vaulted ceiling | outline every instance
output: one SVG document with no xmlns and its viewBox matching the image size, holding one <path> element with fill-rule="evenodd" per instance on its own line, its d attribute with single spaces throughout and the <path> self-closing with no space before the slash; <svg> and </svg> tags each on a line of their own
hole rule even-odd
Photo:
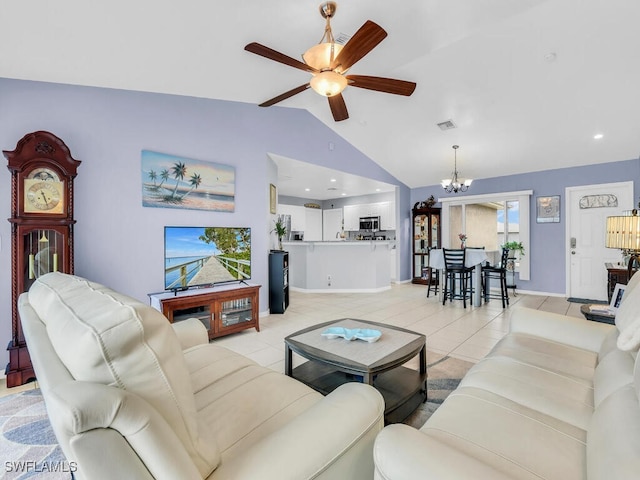
<svg viewBox="0 0 640 480">
<path fill-rule="evenodd" d="M 349 87 L 343 92 L 351 118 L 334 123 L 326 99 L 309 90 L 269 108 L 305 108 L 409 187 L 432 185 L 449 176 L 453 165 L 452 144 L 458 144 L 458 168 L 462 176 L 484 178 L 525 172 L 638 158 L 640 151 L 640 47 L 637 32 L 640 4 L 637 0 L 407 0 L 396 2 L 376 0 L 343 0 L 332 23 L 334 34 L 351 36 L 368 19 L 386 29 L 388 37 L 348 73 L 398 78 L 417 82 L 417 89 L 409 98 Z M 245 52 L 244 45 L 256 41 L 295 58 L 320 40 L 325 24 L 318 12 L 319 0 L 247 0 L 232 2 L 150 0 L 93 2 L 83 0 L 3 2 L 0 22 L 0 77 L 175 94 L 258 104 L 309 80 L 309 74 Z M 450 119 L 457 128 L 442 131 L 436 124 Z"/>
</svg>

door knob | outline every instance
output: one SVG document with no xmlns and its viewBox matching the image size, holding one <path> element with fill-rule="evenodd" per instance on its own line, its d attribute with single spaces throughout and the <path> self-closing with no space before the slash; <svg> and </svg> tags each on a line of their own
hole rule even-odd
<svg viewBox="0 0 640 480">
<path fill-rule="evenodd" d="M 574 251 L 573 249 L 571 252 L 572 255 L 575 255 L 576 253 L 575 249 Z"/>
</svg>

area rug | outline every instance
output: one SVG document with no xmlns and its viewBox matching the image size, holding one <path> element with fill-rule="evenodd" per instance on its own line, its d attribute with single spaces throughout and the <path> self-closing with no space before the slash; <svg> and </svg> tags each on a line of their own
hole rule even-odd
<svg viewBox="0 0 640 480">
<path fill-rule="evenodd" d="M 443 402 L 450 393 L 457 387 L 461 380 L 467 372 L 474 364 L 470 362 L 465 361 L 451 357 L 438 355 L 431 352 L 427 352 L 427 401 L 423 403 L 410 415 L 402 422 L 416 428 L 421 428 L 428 419 Z"/>
<path fill-rule="evenodd" d="M 48 419 L 43 399 L 39 389 L 33 389 L 0 398 L 0 458 L 3 462 L 0 466 L 0 478 L 10 480 L 18 479 L 67 480 L 72 479 L 74 467 L 67 462 L 58 444 Z"/>
<path fill-rule="evenodd" d="M 38 388 L 0 398 L 0 458 L 3 462 L 0 466 L 0 478 L 15 480 L 68 480 L 73 478 L 74 465 L 67 462 L 58 444 L 48 419 L 42 395 Z M 420 405 L 403 423 L 420 428 L 445 399 L 458 385 L 460 381 L 473 364 L 459 359 L 427 352 L 428 393 L 426 402 Z"/>
</svg>

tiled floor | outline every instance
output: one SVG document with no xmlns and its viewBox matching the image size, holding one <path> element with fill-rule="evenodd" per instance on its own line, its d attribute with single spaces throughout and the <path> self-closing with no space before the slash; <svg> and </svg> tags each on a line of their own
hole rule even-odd
<svg viewBox="0 0 640 480">
<path fill-rule="evenodd" d="M 462 302 L 458 301 L 443 306 L 434 295 L 426 299 L 426 289 L 423 285 L 403 284 L 394 286 L 387 292 L 371 294 L 309 294 L 292 292 L 290 305 L 285 314 L 267 316 L 260 320 L 261 332 L 252 329 L 214 341 L 249 357 L 258 363 L 278 371 L 284 372 L 284 337 L 305 327 L 330 320 L 348 317 L 375 321 L 403 327 L 426 334 L 427 340 L 427 349 L 436 353 L 445 354 L 475 363 L 483 358 L 508 330 L 511 312 L 516 308 L 526 307 L 570 315 L 582 318 L 578 304 L 567 302 L 565 298 L 517 294 L 511 297 L 510 307 L 503 310 L 498 299 L 478 307 L 462 308 Z M 3 378 L 0 382 L 0 396 L 35 387 L 34 383 L 19 387 L 8 389 Z"/>
</svg>

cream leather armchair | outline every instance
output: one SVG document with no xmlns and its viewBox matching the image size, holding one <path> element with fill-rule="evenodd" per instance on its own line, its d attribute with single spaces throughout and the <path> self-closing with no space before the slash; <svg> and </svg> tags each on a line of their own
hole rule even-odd
<svg viewBox="0 0 640 480">
<path fill-rule="evenodd" d="M 65 455 L 79 467 L 75 478 L 96 480 L 119 478 L 152 479 L 371 479 L 373 475 L 372 447 L 376 435 L 383 427 L 384 400 L 376 390 L 364 384 L 346 384 L 325 397 L 298 382 L 228 350 L 208 343 L 206 331 L 198 320 L 187 320 L 172 327 L 160 313 L 144 304 L 85 279 L 54 272 L 39 278 L 28 292 L 20 296 L 19 309 L 24 332 L 51 423 Z"/>
</svg>

